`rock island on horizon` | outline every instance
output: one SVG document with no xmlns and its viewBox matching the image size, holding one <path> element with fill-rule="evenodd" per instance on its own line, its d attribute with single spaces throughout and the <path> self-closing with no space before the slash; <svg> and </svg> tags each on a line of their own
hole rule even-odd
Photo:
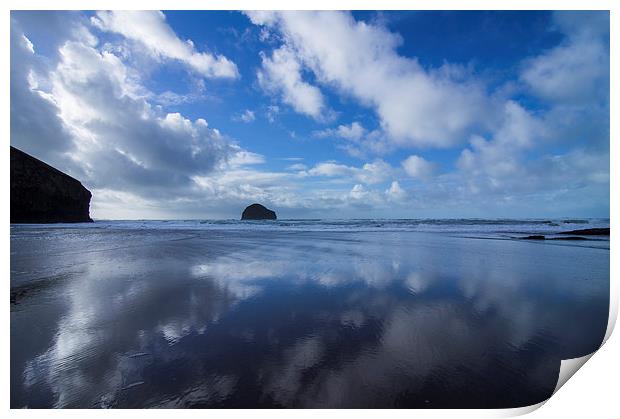
<svg viewBox="0 0 620 419">
<path fill-rule="evenodd" d="M 244 209 L 242 215 L 241 220 L 276 220 L 277 218 L 276 214 L 274 211 L 267 208 L 262 205 L 257 203 L 253 203 Z"/>
</svg>

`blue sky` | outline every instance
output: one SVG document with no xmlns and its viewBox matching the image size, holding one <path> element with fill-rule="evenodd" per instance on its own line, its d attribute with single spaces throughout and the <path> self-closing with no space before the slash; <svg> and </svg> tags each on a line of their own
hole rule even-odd
<svg viewBox="0 0 620 419">
<path fill-rule="evenodd" d="M 281 218 L 322 217 L 330 218 L 515 217 L 609 217 L 609 16 L 607 12 L 487 12 L 483 11 L 325 12 L 216 12 L 212 11 L 120 12 L 22 12 L 11 13 L 11 144 L 73 175 L 93 192 L 91 213 L 94 218 L 237 218 L 246 205 L 258 201 L 276 210 Z"/>
</svg>

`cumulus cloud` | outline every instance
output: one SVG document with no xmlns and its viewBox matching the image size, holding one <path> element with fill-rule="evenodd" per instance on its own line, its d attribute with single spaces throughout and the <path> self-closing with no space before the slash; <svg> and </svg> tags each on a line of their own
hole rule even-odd
<svg viewBox="0 0 620 419">
<path fill-rule="evenodd" d="M 561 213 L 569 205 L 573 210 L 584 211 L 594 203 L 609 203 L 609 150 L 589 149 L 575 149 L 564 153 L 550 154 L 542 154 L 535 158 L 529 157 L 528 153 L 537 143 L 544 140 L 546 133 L 541 120 L 529 114 L 515 103 L 510 103 L 506 106 L 504 120 L 501 128 L 490 140 L 477 136 L 472 137 L 469 148 L 463 150 L 457 162 L 464 184 L 462 192 L 481 206 L 485 202 L 495 206 L 499 202 L 516 207 L 524 200 L 526 205 L 536 205 L 537 211 Z M 575 194 L 585 198 L 581 203 L 570 202 Z"/>
<path fill-rule="evenodd" d="M 607 102 L 609 94 L 609 14 L 605 12 L 583 12 L 567 11 L 554 13 L 554 20 L 557 28 L 565 34 L 566 38 L 561 44 L 537 56 L 525 61 L 521 75 L 521 79 L 529 88 L 531 92 L 547 100 L 560 103 L 577 104 L 587 102 Z"/>
<path fill-rule="evenodd" d="M 461 168 L 477 172 L 484 171 L 491 175 L 513 175 L 516 168 L 515 160 L 520 152 L 533 146 L 536 139 L 541 140 L 545 134 L 545 127 L 540 120 L 536 118 L 515 102 L 508 102 L 505 107 L 505 112 L 502 124 L 495 134 L 492 140 L 486 140 L 480 136 L 473 136 L 470 142 L 471 148 L 463 151 L 458 163 Z"/>
<path fill-rule="evenodd" d="M 560 11 L 553 14 L 554 28 L 563 34 L 564 38 L 558 45 L 524 61 L 521 70 L 520 79 L 526 87 L 527 92 L 545 101 L 550 108 L 543 116 L 550 139 L 557 143 L 573 146 L 579 144 L 602 153 L 609 149 L 609 113 L 610 71 L 609 50 L 609 13 L 605 11 Z"/>
<path fill-rule="evenodd" d="M 609 54 L 601 43 L 580 42 L 556 48 L 531 60 L 521 76 L 522 80 L 528 85 L 533 93 L 548 100 L 573 103 L 585 100 L 599 100 L 605 97 L 608 89 L 602 81 L 606 80 L 609 64 Z"/>
<path fill-rule="evenodd" d="M 112 52 L 99 48 L 86 28 L 73 34 L 58 50 L 58 62 L 48 68 L 43 65 L 44 60 L 32 52 L 36 47 L 30 47 L 17 24 L 12 26 L 11 95 L 11 143 L 77 177 L 94 192 L 93 209 L 111 209 L 111 205 L 105 202 L 106 197 L 125 206 L 140 204 L 147 210 L 183 199 L 196 199 L 201 187 L 193 180 L 198 176 L 204 176 L 215 171 L 264 162 L 263 156 L 242 149 L 213 128 L 202 118 L 190 119 L 177 112 L 167 112 L 149 102 L 149 92 L 144 89 L 136 72 Z"/>
<path fill-rule="evenodd" d="M 398 202 L 404 200 L 407 196 L 407 195 L 406 191 L 402 189 L 398 181 L 392 181 L 390 188 L 386 190 L 386 194 L 389 200 Z"/>
<path fill-rule="evenodd" d="M 303 80 L 301 74 L 301 66 L 293 51 L 285 46 L 274 51 L 270 57 L 263 53 L 261 54 L 262 66 L 257 75 L 260 86 L 267 91 L 274 94 L 280 95 L 283 102 L 291 106 L 295 111 L 312 117 L 316 119 L 320 119 L 324 117 L 325 107 L 324 98 L 321 92 L 318 88 Z"/>
<path fill-rule="evenodd" d="M 366 134 L 366 130 L 359 122 L 355 121 L 349 125 L 340 125 L 336 128 L 330 128 L 318 131 L 314 131 L 313 135 L 318 138 L 322 138 L 335 137 L 355 141 L 359 140 Z"/>
<path fill-rule="evenodd" d="M 354 185 L 349 194 L 351 198 L 357 200 L 366 199 L 369 194 L 369 193 L 364 186 L 360 184 L 355 184 L 357 185 Z"/>
<path fill-rule="evenodd" d="M 434 164 L 417 155 L 412 155 L 405 159 L 401 164 L 405 171 L 409 176 L 413 178 L 424 179 L 429 177 L 433 172 L 435 167 Z"/>
<path fill-rule="evenodd" d="M 360 123 L 356 121 L 349 124 L 344 124 L 334 128 L 328 128 L 321 130 L 316 130 L 312 132 L 312 136 L 316 138 L 329 138 L 339 141 L 336 146 L 346 152 L 351 156 L 359 159 L 368 160 L 370 156 L 385 155 L 394 150 L 393 145 L 381 129 L 377 129 L 369 131 Z"/>
<path fill-rule="evenodd" d="M 404 145 L 445 147 L 458 143 L 470 128 L 486 124 L 492 112 L 482 86 L 472 81 L 455 81 L 446 76 L 447 72 L 427 70 L 420 65 L 417 60 L 398 55 L 397 49 L 403 42 L 401 37 L 380 26 L 356 20 L 348 13 L 342 12 L 250 12 L 249 16 L 254 24 L 266 26 L 280 32 L 285 44 L 273 54 L 281 55 L 285 51 L 288 60 L 296 63 L 293 73 L 299 84 L 303 83 L 300 76 L 299 61 L 312 72 L 320 83 L 337 88 L 340 92 L 353 97 L 376 111 L 383 127 L 397 143 Z"/>
<path fill-rule="evenodd" d="M 132 41 L 142 44 L 155 57 L 159 59 L 170 59 L 179 61 L 205 77 L 228 78 L 235 78 L 239 76 L 236 64 L 224 56 L 203 52 L 198 52 L 191 40 L 181 40 L 166 22 L 165 15 L 159 11 L 101 11 L 90 21 L 101 30 L 117 33 Z"/>
<path fill-rule="evenodd" d="M 68 129 L 58 116 L 60 110 L 54 98 L 42 90 L 42 86 L 37 80 L 37 74 L 44 73 L 47 69 L 34 52 L 34 47 L 28 38 L 22 33 L 18 23 L 12 19 L 11 24 L 10 49 L 11 62 L 10 75 L 11 79 L 10 90 L 11 97 L 10 114 L 11 145 L 17 145 L 26 152 L 39 156 L 53 164 L 59 164 L 64 161 L 63 154 L 71 148 L 73 143 Z"/>
<path fill-rule="evenodd" d="M 534 113 L 517 102 L 509 100 L 503 105 L 497 126 L 488 137 L 481 135 L 471 135 L 469 147 L 462 151 L 456 163 L 464 182 L 463 191 L 487 202 L 500 201 L 516 206 L 523 199 L 539 211 L 567 205 L 576 208 L 585 208 L 589 204 L 577 205 L 569 203 L 571 194 L 578 193 L 604 205 L 608 205 L 609 151 L 609 91 L 608 14 L 604 12 L 556 12 L 553 16 L 555 27 L 564 34 L 564 39 L 555 47 L 522 61 L 520 79 L 526 86 L 528 92 L 544 100 L 550 108 Z M 559 144 L 569 149 L 558 153 L 541 152 L 546 148 Z"/>
<path fill-rule="evenodd" d="M 209 128 L 207 122 L 200 118 L 192 121 L 178 113 L 165 113 L 152 106 L 145 100 L 133 95 L 136 89 L 122 61 L 111 53 L 103 52 L 79 42 L 69 40 L 60 50 L 61 59 L 51 77 L 53 87 L 51 92 L 61 109 L 60 116 L 74 134 L 78 151 L 92 185 L 97 188 L 105 180 L 107 187 L 113 181 L 98 168 L 106 162 L 115 168 L 115 177 L 119 187 L 126 183 L 140 182 L 143 186 L 150 185 L 187 186 L 190 174 L 210 172 L 231 151 L 227 142 L 218 130 Z"/>
<path fill-rule="evenodd" d="M 505 180 L 511 180 L 516 178 L 523 179 L 525 169 L 521 163 L 520 158 L 524 151 L 534 146 L 535 140 L 539 141 L 544 138 L 545 127 L 540 120 L 529 113 L 515 102 L 508 102 L 504 109 L 503 123 L 494 135 L 492 139 L 488 140 L 480 136 L 473 136 L 470 141 L 470 147 L 462 151 L 457 163 L 458 168 L 467 173 L 478 183 L 487 184 L 498 189 L 502 188 Z M 478 187 L 474 186 L 473 190 L 478 192 Z"/>
</svg>

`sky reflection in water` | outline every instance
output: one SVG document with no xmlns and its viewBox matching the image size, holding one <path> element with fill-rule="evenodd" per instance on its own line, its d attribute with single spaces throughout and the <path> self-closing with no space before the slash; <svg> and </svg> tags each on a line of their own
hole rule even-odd
<svg viewBox="0 0 620 419">
<path fill-rule="evenodd" d="M 609 290 L 609 250 L 547 243 L 471 239 L 439 234 L 400 232 L 348 232 L 138 231 L 41 229 L 37 231 L 12 229 L 11 256 L 11 407 L 513 407 L 534 404 L 548 397 L 556 384 L 560 359 L 578 357 L 595 350 L 602 341 L 607 321 Z"/>
</svg>

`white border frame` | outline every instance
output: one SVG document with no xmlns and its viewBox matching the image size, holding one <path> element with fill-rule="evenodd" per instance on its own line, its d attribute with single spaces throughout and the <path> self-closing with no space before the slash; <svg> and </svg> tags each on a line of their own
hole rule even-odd
<svg viewBox="0 0 620 419">
<path fill-rule="evenodd" d="M 4 59 L 0 68 L 2 79 L 0 90 L 3 138 L 10 143 L 10 69 L 9 64 L 10 10 L 98 10 L 103 9 L 224 10 L 285 9 L 308 10 L 441 10 L 610 10 L 611 68 L 610 124 L 610 222 L 611 230 L 616 232 L 619 226 L 612 214 L 619 214 L 618 195 L 611 192 L 620 190 L 617 167 L 612 163 L 618 160 L 618 142 L 611 139 L 618 138 L 618 124 L 615 118 L 618 95 L 617 75 L 619 71 L 617 46 L 620 3 L 607 0 L 580 1 L 576 0 L 506 0 L 501 2 L 486 0 L 436 0 L 432 2 L 416 0 L 319 0 L 307 1 L 263 0 L 259 2 L 247 0 L 214 0 L 210 1 L 188 0 L 137 0 L 130 3 L 119 0 L 72 0 L 4 0 L 0 26 L 4 48 Z M 549 406 L 537 411 L 538 417 L 554 417 L 558 416 L 577 417 L 592 413 L 597 417 L 612 417 L 619 411 L 617 407 L 614 374 L 619 371 L 617 357 L 619 344 L 617 336 L 602 347 L 578 378 L 572 380 L 556 395 L 549 399 Z M 184 417 L 209 414 L 224 418 L 250 414 L 259 418 L 288 417 L 292 414 L 301 418 L 315 415 L 369 417 L 381 414 L 388 414 L 399 417 L 421 416 L 426 417 L 464 416 L 471 417 L 494 417 L 513 416 L 531 412 L 547 402 L 524 408 L 496 410 L 388 410 L 384 412 L 375 410 L 212 410 L 206 411 L 175 410 L 173 415 Z M 2 267 L 6 279 L 10 278 L 10 233 L 8 196 L 9 192 L 9 155 L 8 147 L 3 155 L 4 164 L 0 170 L 5 199 L 1 207 L 4 223 L 1 227 Z M 86 414 L 96 416 L 131 417 L 135 412 L 119 409 L 114 411 L 78 410 L 49 410 L 27 411 L 11 410 L 10 414 L 22 417 L 82 417 Z M 610 258 L 610 316 L 605 341 L 609 339 L 616 322 L 618 310 L 618 265 L 620 261 L 615 236 L 611 236 Z M 1 349 L 4 375 L 1 380 L 5 413 L 10 409 L 10 339 L 6 339 Z M 10 300 L 5 293 L 4 323 L 6 332 L 10 331 Z M 165 410 L 150 410 L 139 414 L 167 417 L 172 413 Z M 582 364 L 575 360 L 571 368 L 576 371 Z"/>
</svg>

